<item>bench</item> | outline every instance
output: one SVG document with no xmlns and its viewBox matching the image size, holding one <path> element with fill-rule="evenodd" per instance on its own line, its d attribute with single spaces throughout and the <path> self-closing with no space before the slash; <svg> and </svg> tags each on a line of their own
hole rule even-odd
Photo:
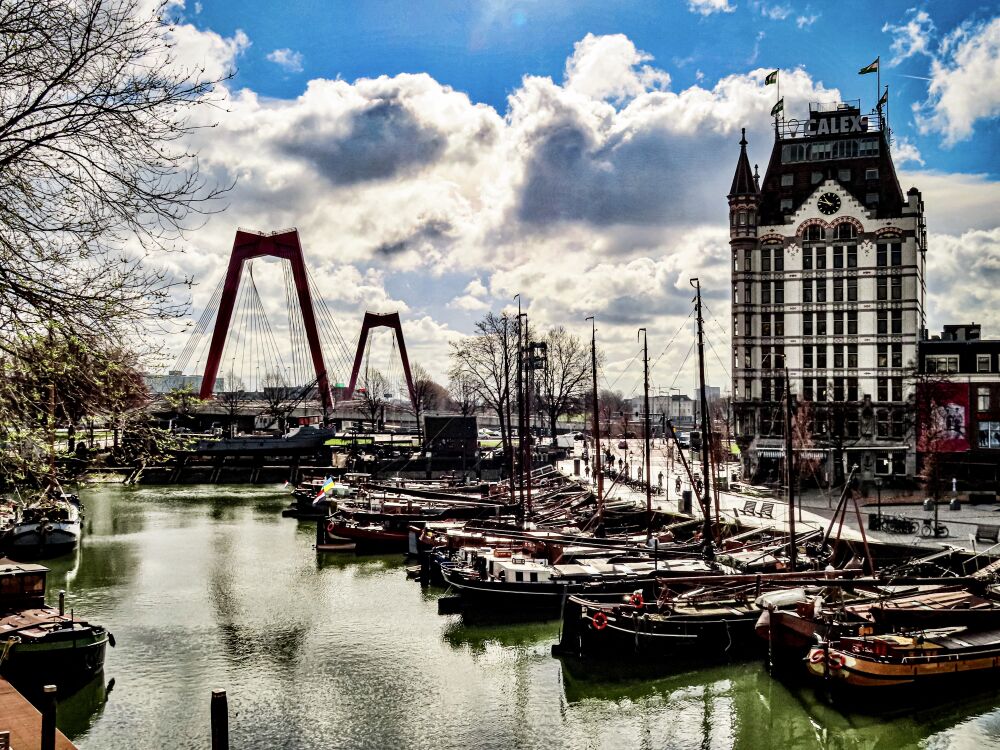
<svg viewBox="0 0 1000 750">
<path fill-rule="evenodd" d="M 977 525 L 976 529 L 975 538 L 976 541 L 991 542 L 995 544 L 1000 543 L 1000 526 L 996 525 Z"/>
<path fill-rule="evenodd" d="M 761 518 L 773 519 L 773 511 L 774 503 L 769 503 L 765 502 L 767 503 L 762 503 L 761 508 L 757 515 Z"/>
<path fill-rule="evenodd" d="M 747 500 L 745 503 L 742 511 L 738 511 L 745 515 L 756 516 L 756 501 Z"/>
</svg>

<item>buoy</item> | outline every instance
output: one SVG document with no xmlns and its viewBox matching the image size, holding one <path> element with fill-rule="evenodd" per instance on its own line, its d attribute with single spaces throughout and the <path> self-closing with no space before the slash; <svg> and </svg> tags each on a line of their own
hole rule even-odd
<svg viewBox="0 0 1000 750">
<path fill-rule="evenodd" d="M 608 618 L 604 612 L 598 611 L 592 616 L 592 624 L 594 628 L 599 631 L 605 629 L 608 623 Z"/>
</svg>

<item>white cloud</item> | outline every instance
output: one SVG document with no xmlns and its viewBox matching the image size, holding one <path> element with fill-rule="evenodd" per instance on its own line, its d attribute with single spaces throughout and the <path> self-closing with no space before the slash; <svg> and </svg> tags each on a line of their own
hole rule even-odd
<svg viewBox="0 0 1000 750">
<path fill-rule="evenodd" d="M 931 333 L 940 331 L 941 325 L 949 323 L 974 322 L 983 324 L 985 337 L 996 338 L 1000 333 L 1000 307 L 997 303 L 996 289 L 1000 286 L 1000 226 L 987 230 L 970 230 L 958 235 L 942 235 L 931 233 L 928 240 L 929 248 L 927 255 L 928 303 L 932 324 Z"/>
<path fill-rule="evenodd" d="M 916 145 L 906 138 L 896 138 L 892 146 L 892 154 L 894 162 L 897 166 L 903 164 L 910 162 L 914 162 L 923 166 L 925 163 Z"/>
<path fill-rule="evenodd" d="M 622 34 L 599 36 L 588 34 L 583 39 L 575 44 L 573 54 L 567 61 L 565 71 L 565 89 L 596 99 L 607 99 L 618 102 L 631 98 L 653 89 L 667 89 L 671 79 L 666 72 L 644 64 L 652 59 L 650 55 L 636 49 L 632 41 Z"/>
<path fill-rule="evenodd" d="M 730 4 L 729 0 L 688 0 L 688 9 L 693 12 L 706 16 L 720 12 L 730 13 L 736 10 L 735 6 Z"/>
<path fill-rule="evenodd" d="M 1000 16 L 989 21 L 974 25 L 963 25 L 948 35 L 943 41 L 937 54 L 932 61 L 929 94 L 926 103 L 914 105 L 917 124 L 922 133 L 937 132 L 943 134 L 946 146 L 971 137 L 976 122 L 981 119 L 996 118 L 1000 113 Z"/>
<path fill-rule="evenodd" d="M 285 70 L 292 73 L 298 73 L 303 71 L 303 56 L 301 52 L 295 51 L 288 48 L 276 49 L 266 55 L 266 59 L 276 64 Z"/>
<path fill-rule="evenodd" d="M 771 20 L 779 21 L 788 18 L 793 12 L 792 8 L 788 5 L 778 4 L 770 4 L 762 2 L 755 2 L 754 6 L 762 16 Z"/>
<path fill-rule="evenodd" d="M 808 14 L 796 16 L 796 24 L 799 29 L 803 29 L 811 26 L 820 18 L 820 14 Z"/>
<path fill-rule="evenodd" d="M 885 23 L 882 29 L 883 33 L 890 33 L 893 37 L 891 48 L 894 56 L 888 65 L 893 66 L 917 54 L 931 55 L 931 43 L 935 30 L 935 26 L 929 14 L 925 10 L 912 8 L 906 12 L 906 19 L 904 23 L 898 24 Z"/>
</svg>

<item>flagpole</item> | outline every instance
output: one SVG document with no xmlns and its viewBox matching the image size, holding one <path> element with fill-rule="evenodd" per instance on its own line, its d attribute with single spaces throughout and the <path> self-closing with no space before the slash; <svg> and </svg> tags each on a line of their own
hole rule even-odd
<svg viewBox="0 0 1000 750">
<path fill-rule="evenodd" d="M 884 128 L 881 115 L 881 108 L 878 103 L 881 97 L 880 70 L 880 55 L 876 59 L 877 88 L 876 98 L 877 104 L 877 110 L 880 121 L 880 128 Z"/>
</svg>

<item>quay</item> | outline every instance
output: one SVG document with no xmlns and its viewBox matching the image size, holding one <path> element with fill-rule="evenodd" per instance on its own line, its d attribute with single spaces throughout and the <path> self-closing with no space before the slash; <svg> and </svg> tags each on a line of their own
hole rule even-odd
<svg viewBox="0 0 1000 750">
<path fill-rule="evenodd" d="M 8 746 L 12 750 L 75 750 L 76 746 L 60 731 L 55 728 L 55 704 L 53 699 L 51 711 L 52 717 L 51 732 L 54 732 L 54 744 L 46 744 L 42 742 L 43 714 L 39 711 L 5 679 L 0 678 L 0 739 L 5 731 L 9 733 Z"/>
</svg>

